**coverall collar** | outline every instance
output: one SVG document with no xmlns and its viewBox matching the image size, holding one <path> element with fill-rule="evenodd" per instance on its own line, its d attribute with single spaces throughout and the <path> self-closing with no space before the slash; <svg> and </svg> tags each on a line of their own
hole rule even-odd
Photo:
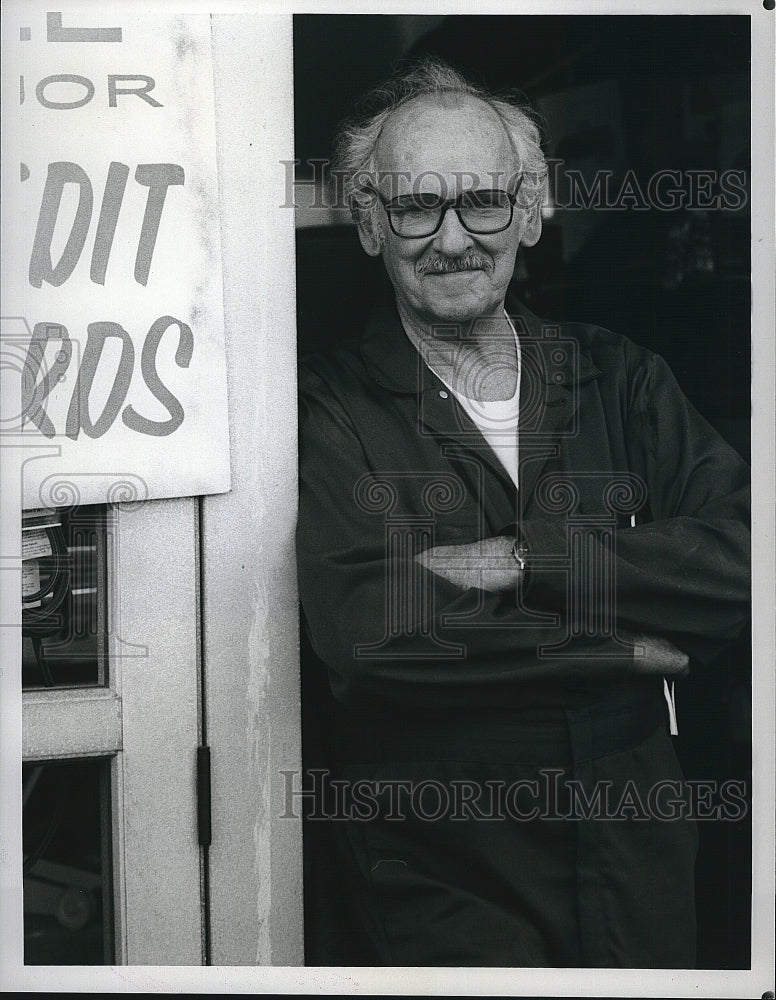
<svg viewBox="0 0 776 1000">
<path fill-rule="evenodd" d="M 372 315 L 365 330 L 361 343 L 362 356 L 368 372 L 380 385 L 395 392 L 415 394 L 442 385 L 424 362 L 404 330 L 395 302 L 391 300 L 383 302 Z M 565 353 L 560 363 L 539 366 L 536 375 L 548 385 L 568 388 L 597 376 L 599 372 L 585 353 L 578 351 Z M 525 336 L 531 342 L 552 347 L 553 325 L 541 320 L 515 297 L 508 294 L 505 307 L 522 341 Z"/>
</svg>

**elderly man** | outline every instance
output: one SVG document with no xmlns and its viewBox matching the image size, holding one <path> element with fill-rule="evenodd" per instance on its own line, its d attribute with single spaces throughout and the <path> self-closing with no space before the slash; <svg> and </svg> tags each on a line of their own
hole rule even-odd
<svg viewBox="0 0 776 1000">
<path fill-rule="evenodd" d="M 301 372 L 299 583 L 306 624 L 339 708 L 332 724 L 339 782 L 326 807 L 342 855 L 343 889 L 368 946 L 344 961 L 399 965 L 692 967 L 694 960 L 693 870 L 697 835 L 669 731 L 675 728 L 673 680 L 739 632 L 748 614 L 747 467 L 688 404 L 661 358 L 600 327 L 543 322 L 508 294 L 519 247 L 540 239 L 546 171 L 534 123 L 521 107 L 478 90 L 445 64 L 426 62 L 377 91 L 370 116 L 346 125 L 339 142 L 339 166 L 364 251 L 382 258 L 395 295 L 368 317 L 342 317 L 342 340 L 333 354 L 310 359 Z"/>
</svg>

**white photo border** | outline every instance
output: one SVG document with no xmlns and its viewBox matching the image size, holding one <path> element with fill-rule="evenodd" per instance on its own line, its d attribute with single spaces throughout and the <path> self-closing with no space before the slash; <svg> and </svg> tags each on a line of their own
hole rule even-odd
<svg viewBox="0 0 776 1000">
<path fill-rule="evenodd" d="M 674 0 L 505 0 L 476 3 L 472 0 L 394 0 L 387 2 L 259 0 L 155 0 L 168 11 L 238 18 L 258 29 L 263 16 L 291 18 L 294 13 L 529 14 L 577 15 L 586 14 L 742 14 L 751 17 L 752 59 L 752 376 L 753 586 L 753 928 L 751 970 L 439 969 L 248 967 L 213 968 L 137 967 L 24 967 L 20 953 L 21 845 L 14 834 L 21 829 L 20 803 L 16 803 L 21 743 L 21 695 L 13 665 L 20 661 L 21 638 L 4 629 L 2 649 L 0 752 L 0 799 L 2 806 L 0 865 L 0 988 L 26 991 L 259 993 L 325 995 L 572 996 L 759 997 L 774 989 L 774 741 L 776 640 L 774 634 L 774 527 L 776 454 L 774 432 L 776 385 L 774 261 L 774 43 L 776 12 L 765 9 L 761 0 L 684 0 L 680 10 Z M 256 29 L 254 48 L 269 95 L 288 93 L 294 88 L 288 52 L 276 52 L 271 34 Z M 1 621 L 18 619 L 14 587 L 3 586 L 0 596 Z M 4 502 L 2 541 L 19 536 L 20 514 Z M 275 162 L 294 158 L 287 137 L 264 136 Z M 283 174 L 258 180 L 261 193 L 281 205 Z M 46 5 L 66 12 L 95 11 L 89 4 L 61 2 Z M 287 321 L 295 323 L 293 299 L 285 290 L 275 309 L 290 310 Z M 294 269 L 293 257 L 273 255 L 278 268 Z M 143 8 L 136 0 L 118 0 L 129 10 Z M 255 100 L 251 109 L 235 109 L 235 115 L 257 115 Z M 257 239 L 272 240 L 272 233 L 257 233 Z"/>
</svg>

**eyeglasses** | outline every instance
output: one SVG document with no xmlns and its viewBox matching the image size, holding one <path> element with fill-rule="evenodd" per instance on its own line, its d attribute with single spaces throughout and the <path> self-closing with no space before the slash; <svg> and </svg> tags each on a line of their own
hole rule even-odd
<svg viewBox="0 0 776 1000">
<path fill-rule="evenodd" d="M 522 176 L 514 193 L 496 189 L 466 191 L 454 199 L 445 199 L 434 193 L 413 193 L 386 200 L 379 192 L 375 191 L 387 213 L 390 227 L 394 234 L 402 238 L 411 239 L 429 237 L 439 231 L 448 208 L 454 210 L 462 226 L 470 233 L 476 235 L 491 235 L 507 229 L 511 224 L 518 190 L 522 181 Z"/>
</svg>

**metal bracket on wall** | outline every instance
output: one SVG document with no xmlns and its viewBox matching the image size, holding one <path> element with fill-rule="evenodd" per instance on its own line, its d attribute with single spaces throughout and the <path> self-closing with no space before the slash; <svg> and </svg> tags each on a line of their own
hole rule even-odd
<svg viewBox="0 0 776 1000">
<path fill-rule="evenodd" d="M 197 750 L 197 807 L 198 841 L 201 846 L 210 847 L 212 840 L 211 817 L 211 779 L 210 750 L 209 746 L 199 746 Z"/>
</svg>

